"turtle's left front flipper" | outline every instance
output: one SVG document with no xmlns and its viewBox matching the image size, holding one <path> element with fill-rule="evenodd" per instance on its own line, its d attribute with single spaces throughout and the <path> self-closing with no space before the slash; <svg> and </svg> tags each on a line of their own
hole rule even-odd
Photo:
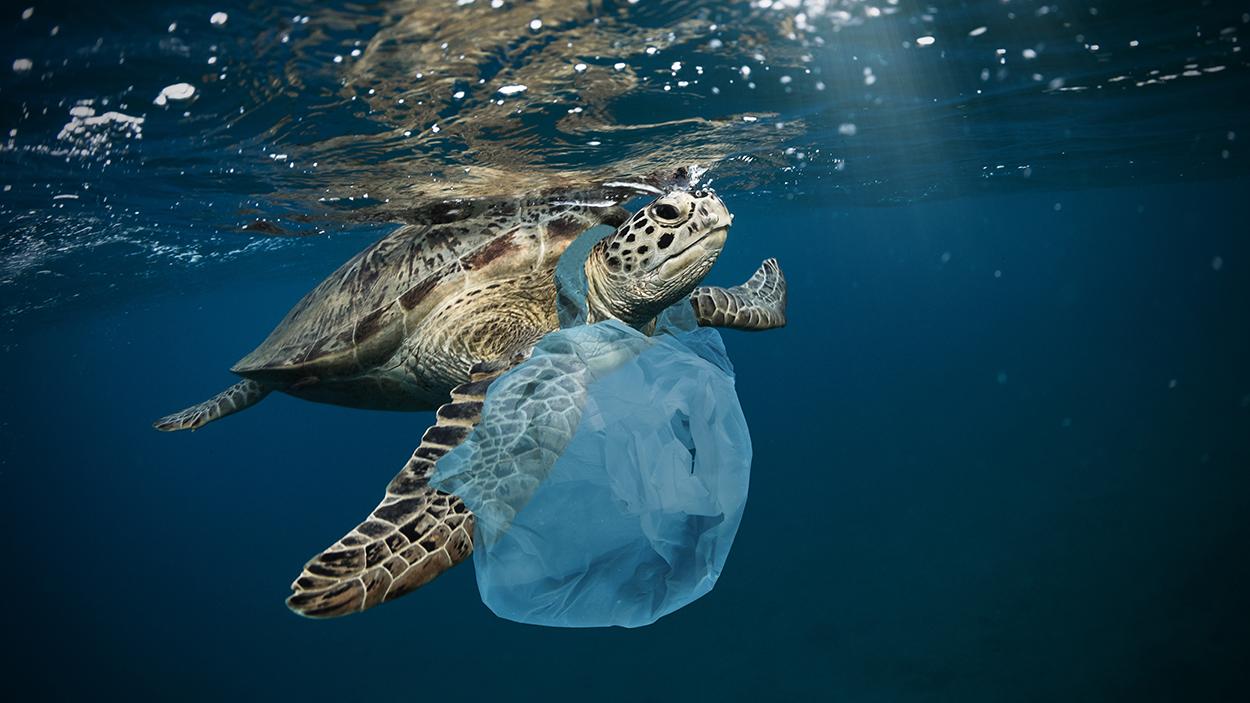
<svg viewBox="0 0 1250 703">
<path fill-rule="evenodd" d="M 784 276 L 776 259 L 766 259 L 748 282 L 729 288 L 703 286 L 695 289 L 689 297 L 699 325 L 753 331 L 772 329 L 786 326 L 787 285 Z"/>
<path fill-rule="evenodd" d="M 473 515 L 459 497 L 437 490 L 428 485 L 438 459 L 462 443 L 481 419 L 482 404 L 491 383 L 521 359 L 504 362 L 477 363 L 471 370 L 470 381 L 451 390 L 451 401 L 438 409 L 435 424 L 424 432 L 421 443 L 403 468 L 388 485 L 384 499 L 364 522 L 306 564 L 300 576 L 292 584 L 293 594 L 287 598 L 288 608 L 307 617 L 334 617 L 361 611 L 415 590 L 469 556 L 473 548 Z"/>
</svg>

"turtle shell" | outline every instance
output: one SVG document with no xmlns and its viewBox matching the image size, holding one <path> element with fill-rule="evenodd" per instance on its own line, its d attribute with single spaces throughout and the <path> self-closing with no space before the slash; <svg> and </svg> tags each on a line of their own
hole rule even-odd
<svg viewBox="0 0 1250 703">
<path fill-rule="evenodd" d="M 598 224 L 616 224 L 629 214 L 619 208 L 570 203 L 531 203 L 501 202 L 488 205 L 476 203 L 443 210 L 441 221 L 403 226 L 353 257 L 304 296 L 259 346 L 232 367 L 232 371 L 247 378 L 274 383 L 294 383 L 306 378 L 334 378 L 358 373 L 389 360 L 405 338 L 451 292 L 526 270 L 531 271 L 549 261 L 552 266 L 566 247 L 584 231 Z"/>
</svg>

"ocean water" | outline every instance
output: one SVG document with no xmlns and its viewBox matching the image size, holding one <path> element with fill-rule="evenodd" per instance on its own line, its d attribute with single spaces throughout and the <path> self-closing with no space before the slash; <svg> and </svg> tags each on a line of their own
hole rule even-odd
<svg viewBox="0 0 1250 703">
<path fill-rule="evenodd" d="M 395 699 L 986 701 L 1019 700 L 1240 700 L 1250 694 L 1250 237 L 1250 75 L 1243 47 L 1250 25 L 1248 3 L 841 0 L 507 2 L 6 4 L 0 25 L 0 363 L 6 371 L 0 415 L 0 524 L 4 537 L 4 685 L 11 700 L 338 700 Z M 737 219 L 709 282 L 732 286 L 774 255 L 789 278 L 789 326 L 765 333 L 724 333 L 755 452 L 749 503 L 725 570 L 712 593 L 645 629 L 559 630 L 498 620 L 480 603 L 469 563 L 396 602 L 334 621 L 300 619 L 282 604 L 303 562 L 361 519 L 418 441 L 432 414 L 372 412 L 302 402 L 280 394 L 196 433 L 157 434 L 150 421 L 225 388 L 230 365 L 256 345 L 294 302 L 343 261 L 402 222 L 422 221 L 448 199 L 533 197 L 698 163 Z"/>
</svg>

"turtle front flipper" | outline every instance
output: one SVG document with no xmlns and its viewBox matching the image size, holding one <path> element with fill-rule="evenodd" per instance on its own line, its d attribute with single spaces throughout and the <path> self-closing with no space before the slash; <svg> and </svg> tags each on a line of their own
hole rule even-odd
<svg viewBox="0 0 1250 703">
<path fill-rule="evenodd" d="M 436 576 L 467 558 L 473 550 L 473 515 L 459 497 L 437 490 L 428 485 L 438 459 L 462 443 L 479 421 L 489 384 L 522 359 L 478 363 L 470 370 L 470 380 L 451 390 L 451 401 L 438 409 L 435 424 L 425 431 L 421 442 L 401 472 L 389 483 L 384 499 L 364 522 L 308 562 L 292 586 L 293 594 L 287 598 L 287 606 L 303 616 L 324 618 L 350 614 L 399 597 L 433 580 Z"/>
<path fill-rule="evenodd" d="M 259 402 L 270 392 L 270 388 L 256 381 L 246 379 L 228 388 L 210 399 L 155 421 L 152 427 L 161 431 L 195 430 L 210 422 L 247 408 Z"/>
<path fill-rule="evenodd" d="M 690 300 L 700 326 L 722 327 L 750 331 L 757 331 L 783 327 L 786 323 L 787 288 L 785 278 L 775 258 L 766 259 L 748 282 L 731 288 L 709 287 L 698 287 L 691 293 Z"/>
</svg>

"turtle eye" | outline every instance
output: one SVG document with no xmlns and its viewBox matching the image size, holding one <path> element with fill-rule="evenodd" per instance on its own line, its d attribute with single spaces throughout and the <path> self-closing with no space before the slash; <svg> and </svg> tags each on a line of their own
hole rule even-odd
<svg viewBox="0 0 1250 703">
<path fill-rule="evenodd" d="M 662 220 L 667 220 L 671 221 L 679 219 L 680 213 L 677 207 L 669 203 L 660 203 L 655 205 L 652 209 L 653 214 L 658 218 Z"/>
</svg>

